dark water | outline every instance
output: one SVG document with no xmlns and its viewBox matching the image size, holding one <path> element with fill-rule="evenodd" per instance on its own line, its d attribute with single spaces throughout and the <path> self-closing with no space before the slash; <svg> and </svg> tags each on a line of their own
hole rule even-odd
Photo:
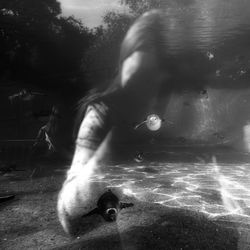
<svg viewBox="0 0 250 250">
<path fill-rule="evenodd" d="M 166 5 L 165 15 L 164 35 L 166 36 L 167 46 L 166 50 L 167 54 L 174 57 L 176 61 L 174 67 L 176 71 L 173 72 L 175 85 L 180 85 L 180 89 L 186 88 L 210 86 L 214 88 L 244 88 L 249 87 L 250 52 L 249 51 L 250 47 L 249 43 L 250 39 L 250 5 L 249 1 L 242 0 L 238 1 L 234 0 L 225 1 L 211 0 L 199 0 L 195 1 L 192 0 L 188 1 L 174 1 Z"/>
<path fill-rule="evenodd" d="M 196 140 L 211 144 L 224 144 L 231 145 L 238 149 L 249 152 L 249 148 L 248 123 L 250 119 L 250 25 L 250 1 L 244 0 L 191 0 L 185 1 L 180 0 L 166 2 L 164 26 L 164 36 L 166 36 L 166 51 L 169 60 L 166 64 L 166 70 L 172 69 L 168 84 L 172 84 L 178 90 L 168 95 L 168 90 L 163 94 L 161 106 L 165 117 L 170 123 L 165 123 L 161 131 L 161 137 L 181 137 L 188 140 Z"/>
<path fill-rule="evenodd" d="M 174 1 L 170 3 L 166 3 L 166 15 L 168 26 L 168 30 L 167 35 L 171 50 L 176 51 L 185 48 L 193 47 L 200 48 L 205 50 L 210 49 L 217 49 L 225 46 L 225 48 L 236 47 L 240 44 L 248 45 L 250 26 L 250 3 L 246 0 L 231 0 L 227 1 L 225 0 L 220 1 L 216 0 L 189 0 L 187 1 Z"/>
</svg>

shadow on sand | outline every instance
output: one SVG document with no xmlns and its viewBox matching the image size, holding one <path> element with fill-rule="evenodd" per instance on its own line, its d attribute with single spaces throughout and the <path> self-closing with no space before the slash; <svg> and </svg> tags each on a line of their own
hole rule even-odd
<svg viewBox="0 0 250 250">
<path fill-rule="evenodd" d="M 218 250 L 223 249 L 232 250 L 237 249 L 239 236 L 237 228 L 231 225 L 229 229 L 210 220 L 202 214 L 186 210 L 164 208 L 160 206 L 150 205 L 144 204 L 143 209 L 140 204 L 136 210 L 130 209 L 121 214 L 117 221 L 108 225 L 100 226 L 94 234 L 85 234 L 78 239 L 62 247 L 54 249 L 140 249 L 188 249 L 192 250 L 199 249 L 214 249 Z"/>
</svg>

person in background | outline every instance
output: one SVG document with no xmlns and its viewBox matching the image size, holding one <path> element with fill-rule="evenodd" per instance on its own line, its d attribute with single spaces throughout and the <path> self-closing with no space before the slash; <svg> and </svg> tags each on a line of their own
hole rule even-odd
<svg viewBox="0 0 250 250">
<path fill-rule="evenodd" d="M 46 151 L 49 153 L 54 152 L 57 150 L 56 147 L 55 135 L 57 131 L 59 115 L 58 110 L 54 105 L 52 108 L 52 109 L 48 122 L 43 126 L 40 128 L 38 134 L 36 138 L 36 142 L 33 145 L 33 149 L 43 144 L 46 145 Z"/>
</svg>

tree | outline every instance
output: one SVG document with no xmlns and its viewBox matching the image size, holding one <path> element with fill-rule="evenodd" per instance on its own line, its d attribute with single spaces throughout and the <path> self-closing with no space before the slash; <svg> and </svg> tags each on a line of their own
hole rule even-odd
<svg viewBox="0 0 250 250">
<path fill-rule="evenodd" d="M 166 6 L 169 2 L 169 0 L 135 0 L 137 1 L 131 0 L 120 0 L 122 5 L 123 4 L 129 7 L 129 9 L 132 14 L 136 16 L 140 15 L 152 9 L 166 7 Z"/>
<path fill-rule="evenodd" d="M 6 71 L 16 77 L 19 75 L 24 75 L 30 72 L 30 64 L 36 49 L 43 41 L 48 39 L 44 39 L 45 36 L 49 36 L 53 31 L 53 25 L 56 18 L 61 12 L 60 5 L 57 1 L 51 0 L 42 1 L 22 0 L 16 0 L 12 1 L 4 0 L 0 2 L 0 21 L 1 25 L 0 32 L 0 55 L 1 74 L 6 73 Z"/>
<path fill-rule="evenodd" d="M 120 0 L 121 4 L 126 5 L 129 9 L 132 14 L 136 16 L 140 15 L 146 12 L 147 11 L 154 9 L 161 9 L 175 7 L 180 8 L 181 6 L 185 7 L 194 2 L 194 0 L 135 0 L 137 1 L 131 0 Z"/>
<path fill-rule="evenodd" d="M 48 88 L 61 86 L 63 81 L 67 81 L 72 78 L 83 77 L 83 73 L 81 69 L 82 58 L 90 45 L 93 35 L 90 30 L 83 26 L 81 22 L 73 17 L 64 17 L 60 16 L 61 12 L 60 3 L 56 0 L 11 0 L 1 0 L 0 6 L 0 79 L 14 79 L 18 81 L 27 82 Z"/>
<path fill-rule="evenodd" d="M 104 25 L 98 27 L 94 29 L 95 40 L 87 54 L 87 58 L 85 63 L 86 71 L 88 72 L 88 76 L 95 87 L 102 87 L 104 88 L 111 83 L 110 82 L 116 73 L 119 65 L 119 60 L 120 46 L 123 39 L 127 31 L 134 19 L 131 15 L 127 14 L 119 13 L 112 11 L 107 13 L 103 18 Z"/>
</svg>

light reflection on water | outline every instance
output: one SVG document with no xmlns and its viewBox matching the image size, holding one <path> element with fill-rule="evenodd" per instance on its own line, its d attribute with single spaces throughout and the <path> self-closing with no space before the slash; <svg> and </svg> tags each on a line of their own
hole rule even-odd
<svg viewBox="0 0 250 250">
<path fill-rule="evenodd" d="M 139 200 L 147 202 L 157 203 L 167 207 L 178 208 L 182 208 L 201 212 L 214 219 L 219 219 L 229 215 L 250 219 L 250 192 L 249 185 L 250 164 L 223 164 L 219 166 L 215 162 L 210 164 L 192 163 L 153 163 L 146 166 L 134 164 L 130 166 L 124 164 L 112 166 L 106 166 L 102 176 L 96 175 L 91 179 L 94 181 L 105 181 L 110 186 L 122 188 L 125 195 L 133 196 Z"/>
</svg>

